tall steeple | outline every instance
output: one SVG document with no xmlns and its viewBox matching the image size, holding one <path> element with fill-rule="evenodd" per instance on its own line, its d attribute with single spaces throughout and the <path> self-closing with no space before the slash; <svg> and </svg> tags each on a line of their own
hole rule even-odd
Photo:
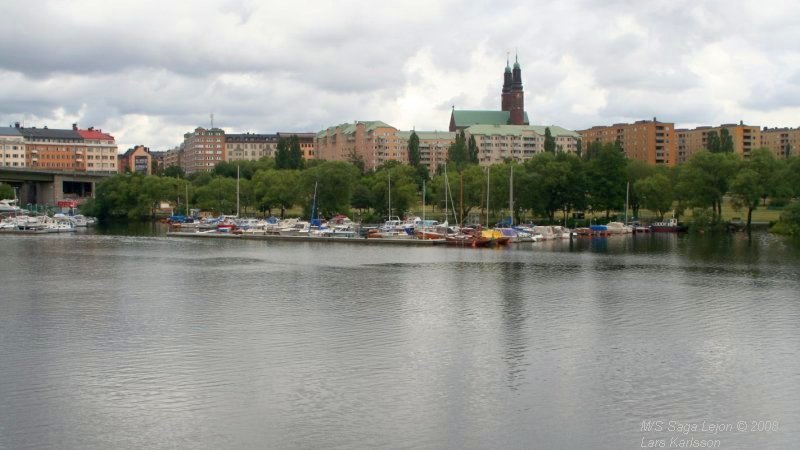
<svg viewBox="0 0 800 450">
<path fill-rule="evenodd" d="M 510 107 L 511 94 L 513 79 L 512 70 L 509 63 L 508 56 L 507 54 L 507 64 L 505 68 L 504 77 L 504 82 L 502 90 L 501 101 L 501 111 L 510 111 Z"/>
<path fill-rule="evenodd" d="M 509 124 L 518 125 L 525 125 L 524 98 L 524 94 L 521 76 L 521 67 L 518 60 L 518 55 L 515 55 L 515 63 L 512 72 L 512 79 L 511 86 L 507 101 L 508 111 L 510 111 Z"/>
</svg>

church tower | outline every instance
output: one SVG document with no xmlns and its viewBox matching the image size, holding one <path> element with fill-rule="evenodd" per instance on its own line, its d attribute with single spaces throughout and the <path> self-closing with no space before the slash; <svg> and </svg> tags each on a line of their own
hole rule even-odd
<svg viewBox="0 0 800 450">
<path fill-rule="evenodd" d="M 507 59 L 507 64 L 505 68 L 504 78 L 504 82 L 502 90 L 501 101 L 501 111 L 510 111 L 511 106 L 511 88 L 513 80 L 512 74 L 512 70 Z"/>
<path fill-rule="evenodd" d="M 509 123 L 515 125 L 525 125 L 524 99 L 524 94 L 521 76 L 521 68 L 518 59 L 518 55 L 515 55 L 515 62 L 512 73 L 510 91 L 507 104 L 510 115 Z M 508 68 L 507 66 L 506 79 L 508 79 Z M 504 89 L 504 100 L 505 98 L 505 86 Z"/>
</svg>

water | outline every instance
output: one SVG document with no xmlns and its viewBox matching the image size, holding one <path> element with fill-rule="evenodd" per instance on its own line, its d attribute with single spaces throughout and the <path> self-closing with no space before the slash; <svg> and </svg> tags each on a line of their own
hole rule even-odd
<svg viewBox="0 0 800 450">
<path fill-rule="evenodd" d="M 679 438 L 718 439 L 722 448 L 796 448 L 800 427 L 800 244 L 763 234 L 720 238 L 660 235 L 532 244 L 503 250 L 395 247 L 166 238 L 154 227 L 134 231 L 138 236 L 112 234 L 127 231 L 112 228 L 69 236 L 0 236 L 0 448 L 641 448 L 642 440 Z M 748 432 L 684 433 L 674 427 L 746 421 Z M 777 431 L 748 431 L 760 421 L 777 422 Z M 643 420 L 663 421 L 662 431 L 642 431 Z"/>
</svg>

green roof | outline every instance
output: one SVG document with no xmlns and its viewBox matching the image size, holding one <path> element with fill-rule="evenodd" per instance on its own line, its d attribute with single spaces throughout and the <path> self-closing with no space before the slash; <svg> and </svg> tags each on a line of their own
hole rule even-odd
<svg viewBox="0 0 800 450">
<path fill-rule="evenodd" d="M 442 139 L 455 140 L 456 132 L 442 131 L 415 131 L 418 136 L 421 140 L 429 140 Z M 397 136 L 403 139 L 407 140 L 410 138 L 412 131 L 398 131 Z"/>
<path fill-rule="evenodd" d="M 476 135 L 501 135 L 505 136 L 510 135 L 517 136 L 521 136 L 527 132 L 533 132 L 541 136 L 545 136 L 545 129 L 550 128 L 552 137 L 572 137 L 576 139 L 580 137 L 577 132 L 553 125 L 549 126 L 537 125 L 485 125 L 481 124 L 468 127 L 466 131 L 471 134 Z"/>
<path fill-rule="evenodd" d="M 510 111 L 471 110 L 453 110 L 452 113 L 455 121 L 456 129 L 465 128 L 474 125 L 508 125 L 510 118 Z M 528 117 L 526 112 L 523 120 L 528 123 Z"/>
<path fill-rule="evenodd" d="M 321 131 L 315 136 L 319 137 L 325 137 L 328 133 L 335 134 L 338 128 L 341 132 L 341 133 L 346 135 L 355 133 L 357 124 L 364 124 L 366 132 L 372 131 L 377 128 L 396 128 L 381 121 L 357 121 L 350 123 L 346 123 L 334 126 Z"/>
</svg>

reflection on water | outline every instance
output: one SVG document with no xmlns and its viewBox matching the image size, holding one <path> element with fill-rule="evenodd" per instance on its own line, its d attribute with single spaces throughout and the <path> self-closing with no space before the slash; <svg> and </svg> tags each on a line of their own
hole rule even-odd
<svg viewBox="0 0 800 450">
<path fill-rule="evenodd" d="M 800 434 L 799 289 L 800 245 L 763 234 L 714 237 L 660 234 L 527 244 L 505 249 L 416 248 L 165 238 L 162 225 L 148 225 L 129 233 L 121 226 L 63 236 L 0 236 L 0 448 L 219 447 L 638 448 L 642 439 L 672 438 L 674 433 L 641 431 L 642 420 L 708 421 L 773 420 L 780 422 L 780 432 L 718 434 L 723 448 L 793 448 Z"/>
</svg>

